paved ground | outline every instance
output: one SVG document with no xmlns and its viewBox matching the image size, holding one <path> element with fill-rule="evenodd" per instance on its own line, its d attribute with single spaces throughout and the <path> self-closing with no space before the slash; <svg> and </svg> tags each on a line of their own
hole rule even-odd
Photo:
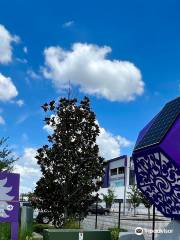
<svg viewBox="0 0 180 240">
<path fill-rule="evenodd" d="M 147 228 L 147 231 L 152 230 L 152 221 L 148 221 L 146 217 L 142 216 L 134 217 L 126 216 L 122 216 L 121 219 L 121 228 L 127 229 L 129 231 L 134 232 L 136 227 L 141 227 L 146 230 Z M 116 214 L 112 214 L 114 215 L 106 216 L 98 216 L 98 229 L 107 229 L 113 227 L 117 227 L 118 225 L 118 215 Z M 91 229 L 95 227 L 95 216 L 89 216 L 82 222 L 81 226 L 84 228 L 91 228 Z M 164 229 L 170 221 L 171 220 L 169 220 L 165 218 L 157 217 L 156 224 L 156 229 Z M 146 240 L 151 240 L 151 234 L 145 233 L 145 236 Z M 143 219 L 144 217 L 144 221 Z"/>
</svg>

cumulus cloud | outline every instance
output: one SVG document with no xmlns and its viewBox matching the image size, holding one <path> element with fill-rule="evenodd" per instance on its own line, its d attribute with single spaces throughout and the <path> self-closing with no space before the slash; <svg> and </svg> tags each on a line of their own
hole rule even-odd
<svg viewBox="0 0 180 240">
<path fill-rule="evenodd" d="M 18 92 L 10 77 L 6 77 L 0 73 L 0 101 L 8 101 L 10 100 L 18 95 Z"/>
<path fill-rule="evenodd" d="M 106 130 L 104 128 L 100 127 L 100 134 L 97 138 L 97 144 L 99 145 L 100 155 L 106 159 L 104 160 L 108 160 L 117 157 L 121 155 L 121 149 L 124 147 L 129 147 L 132 143 L 127 139 L 126 138 L 119 135 L 117 135 L 115 136 Z"/>
<path fill-rule="evenodd" d="M 23 154 L 20 158 L 20 160 L 15 164 L 14 168 L 14 172 L 18 173 L 20 174 L 21 188 L 21 192 L 27 192 L 31 190 L 32 191 L 34 187 L 34 185 L 33 183 L 37 181 L 40 177 L 41 176 L 40 169 L 35 158 L 36 154 L 36 150 L 35 148 L 27 147 L 29 148 L 25 148 Z M 28 191 L 26 190 L 29 189 Z"/>
<path fill-rule="evenodd" d="M 37 176 L 39 174 L 39 170 L 35 168 L 31 167 L 23 166 L 19 164 L 18 163 L 15 167 L 15 172 L 20 174 L 22 178 L 23 177 L 26 177 L 28 174 L 28 177 Z"/>
<path fill-rule="evenodd" d="M 12 43 L 14 42 L 18 43 L 20 39 L 19 37 L 15 35 L 11 35 L 11 34 L 4 26 L 0 24 L 0 63 L 5 64 L 6 64 L 12 61 Z"/>
<path fill-rule="evenodd" d="M 30 167 L 35 167 L 37 170 L 38 165 L 37 164 L 37 159 L 36 161 L 35 157 L 37 153 L 36 149 L 35 148 L 27 147 L 29 148 L 25 148 L 23 154 L 20 159 L 21 159 L 21 161 L 23 164 L 23 166 Z"/>
<path fill-rule="evenodd" d="M 69 80 L 70 80 L 72 85 L 79 87 L 81 92 L 92 95 L 105 98 L 112 101 L 129 101 L 134 100 L 136 96 L 142 95 L 144 90 L 144 82 L 143 82 L 140 70 L 132 63 L 128 61 L 114 60 L 107 59 L 107 55 L 112 51 L 110 47 L 106 46 L 100 47 L 96 45 L 90 44 L 75 43 L 70 51 L 67 51 L 62 48 L 58 46 L 56 47 L 52 46 L 44 50 L 45 62 L 45 66 L 42 68 L 44 76 L 52 80 L 57 89 L 62 90 L 67 87 Z"/>
<path fill-rule="evenodd" d="M 3 117 L 1 115 L 0 118 L 0 125 L 4 125 L 5 123 L 5 121 Z"/>
<path fill-rule="evenodd" d="M 24 100 L 20 99 L 16 101 L 16 104 L 20 107 L 22 107 L 24 104 Z"/>
</svg>

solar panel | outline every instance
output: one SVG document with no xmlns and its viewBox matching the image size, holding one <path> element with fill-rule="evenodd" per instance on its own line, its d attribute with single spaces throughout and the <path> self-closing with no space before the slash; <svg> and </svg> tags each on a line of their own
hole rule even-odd
<svg viewBox="0 0 180 240">
<path fill-rule="evenodd" d="M 166 104 L 164 108 L 161 110 L 156 119 L 150 128 L 145 135 L 141 140 L 135 147 L 134 151 L 153 145 L 160 143 L 170 128 L 173 124 L 180 113 L 180 96 L 172 101 Z"/>
</svg>

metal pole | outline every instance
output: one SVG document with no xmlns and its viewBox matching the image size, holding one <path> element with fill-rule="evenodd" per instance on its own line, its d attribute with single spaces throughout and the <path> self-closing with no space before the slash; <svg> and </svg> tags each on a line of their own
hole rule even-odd
<svg viewBox="0 0 180 240">
<path fill-rule="evenodd" d="M 156 239 L 155 238 L 154 229 L 155 231 L 155 205 L 153 205 L 153 218 L 152 231 L 153 229 L 152 234 L 152 240 Z"/>
<path fill-rule="evenodd" d="M 118 222 L 118 227 L 120 230 L 120 224 L 121 210 L 121 202 L 119 200 L 119 209 Z"/>
<path fill-rule="evenodd" d="M 95 229 L 97 229 L 97 212 L 98 202 L 98 198 L 96 201 L 96 214 L 95 225 Z"/>
<path fill-rule="evenodd" d="M 11 240 L 18 240 L 18 229 L 19 223 L 17 222 L 12 222 L 11 225 Z"/>
</svg>

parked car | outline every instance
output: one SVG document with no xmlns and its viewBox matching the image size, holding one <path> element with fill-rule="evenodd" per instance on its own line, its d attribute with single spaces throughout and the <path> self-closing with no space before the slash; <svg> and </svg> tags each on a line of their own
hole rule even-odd
<svg viewBox="0 0 180 240">
<path fill-rule="evenodd" d="M 104 215 L 108 215 L 110 213 L 110 209 L 102 207 L 101 205 L 97 205 L 97 214 Z M 96 214 L 96 204 L 94 204 L 92 205 L 88 208 L 87 214 L 88 212 L 88 215 Z"/>
</svg>

